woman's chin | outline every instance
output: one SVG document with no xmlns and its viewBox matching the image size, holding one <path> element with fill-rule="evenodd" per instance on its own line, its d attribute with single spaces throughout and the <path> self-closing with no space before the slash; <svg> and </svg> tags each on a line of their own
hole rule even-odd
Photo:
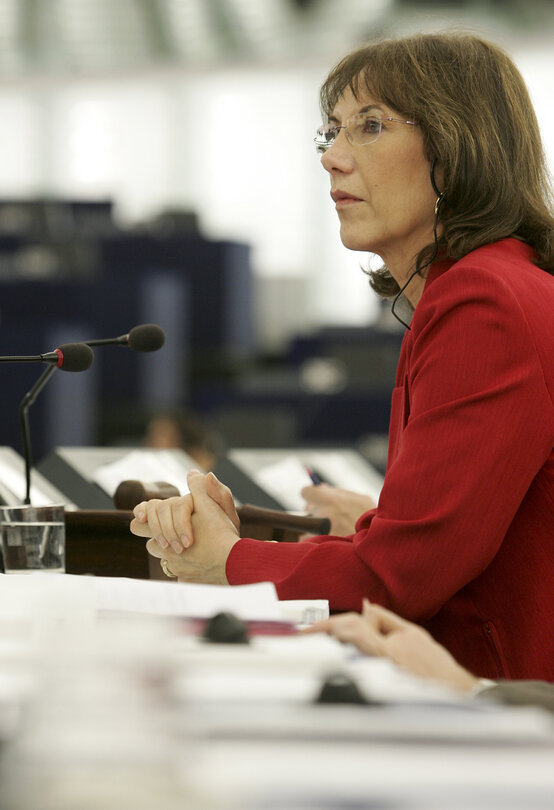
<svg viewBox="0 0 554 810">
<path fill-rule="evenodd" d="M 347 222 L 341 222 L 340 237 L 343 244 L 346 248 L 355 251 L 360 251 L 376 253 L 378 250 L 378 244 L 379 240 L 370 236 L 365 228 L 357 227 L 349 227 Z"/>
<path fill-rule="evenodd" d="M 343 234 L 341 231 L 341 241 L 346 248 L 353 251 L 361 251 L 365 252 L 378 253 L 377 245 L 373 241 L 366 238 L 361 238 L 353 235 Z"/>
</svg>

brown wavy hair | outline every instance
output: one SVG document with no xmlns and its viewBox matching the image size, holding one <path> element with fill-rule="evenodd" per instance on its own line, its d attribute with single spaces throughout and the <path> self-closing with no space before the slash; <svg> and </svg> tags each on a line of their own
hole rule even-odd
<svg viewBox="0 0 554 810">
<path fill-rule="evenodd" d="M 417 122 L 423 134 L 425 152 L 430 161 L 435 157 L 443 167 L 446 195 L 439 216 L 443 229 L 437 246 L 443 255 L 458 259 L 480 246 L 514 235 L 533 247 L 537 254 L 536 265 L 554 275 L 554 217 L 552 211 L 552 188 L 536 116 L 523 78 L 511 59 L 500 47 L 472 34 L 454 32 L 418 35 L 375 41 L 349 54 L 338 63 L 322 85 L 320 96 L 321 111 L 326 121 L 347 87 L 357 97 L 366 91 L 401 115 Z M 394 296 L 400 288 L 384 266 L 370 273 L 371 285 L 380 296 Z M 435 246 L 430 244 L 419 253 L 415 267 L 421 267 L 432 255 Z"/>
</svg>

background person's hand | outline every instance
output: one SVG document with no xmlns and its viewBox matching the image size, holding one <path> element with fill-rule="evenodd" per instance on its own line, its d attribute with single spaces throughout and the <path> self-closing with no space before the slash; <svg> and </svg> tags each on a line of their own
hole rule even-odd
<svg viewBox="0 0 554 810">
<path fill-rule="evenodd" d="M 370 509 L 375 508 L 376 504 L 369 495 L 331 486 L 325 483 L 315 486 L 306 486 L 300 492 L 306 503 L 306 511 L 310 514 L 317 517 L 327 517 L 331 520 L 330 534 L 338 536 L 346 536 L 355 533 L 355 524 L 359 517 Z"/>
<path fill-rule="evenodd" d="M 428 632 L 419 626 L 403 619 L 387 609 L 364 600 L 362 615 L 355 613 L 346 613 L 315 624 L 303 632 L 315 632 L 324 631 L 344 642 L 352 643 L 362 652 L 371 655 L 388 658 L 401 667 L 420 677 L 434 679 L 462 691 L 471 691 L 479 680 L 458 664 L 449 652 L 434 640 Z"/>
</svg>

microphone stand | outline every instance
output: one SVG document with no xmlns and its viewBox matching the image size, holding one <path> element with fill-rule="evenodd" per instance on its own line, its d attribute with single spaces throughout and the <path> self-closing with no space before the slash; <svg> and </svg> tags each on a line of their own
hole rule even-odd
<svg viewBox="0 0 554 810">
<path fill-rule="evenodd" d="M 128 341 L 128 335 L 123 335 L 117 338 L 99 339 L 85 342 L 87 346 L 92 347 L 104 346 L 109 345 L 126 345 Z"/>
<path fill-rule="evenodd" d="M 25 465 L 26 487 L 26 492 L 24 504 L 30 504 L 31 473 L 32 463 L 30 434 L 28 416 L 28 410 L 50 377 L 55 371 L 57 367 L 55 364 L 47 367 L 34 385 L 25 395 L 19 406 L 19 411 L 22 433 Z"/>
</svg>

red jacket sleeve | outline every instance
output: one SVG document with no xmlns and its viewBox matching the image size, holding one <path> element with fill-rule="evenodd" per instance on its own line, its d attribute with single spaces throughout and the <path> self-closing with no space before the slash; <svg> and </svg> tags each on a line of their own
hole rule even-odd
<svg viewBox="0 0 554 810">
<path fill-rule="evenodd" d="M 482 268 L 467 263 L 455 265 L 425 288 L 404 342 L 392 404 L 389 462 L 378 507 L 359 520 L 355 536 L 301 544 L 276 544 L 244 539 L 235 544 L 227 562 L 227 575 L 231 584 L 265 580 L 274 581 L 280 598 L 329 598 L 332 610 L 360 609 L 364 595 L 418 622 L 428 619 L 456 592 L 479 575 L 493 559 L 534 477 L 551 451 L 552 406 L 531 331 L 509 284 L 501 282 Z"/>
</svg>

